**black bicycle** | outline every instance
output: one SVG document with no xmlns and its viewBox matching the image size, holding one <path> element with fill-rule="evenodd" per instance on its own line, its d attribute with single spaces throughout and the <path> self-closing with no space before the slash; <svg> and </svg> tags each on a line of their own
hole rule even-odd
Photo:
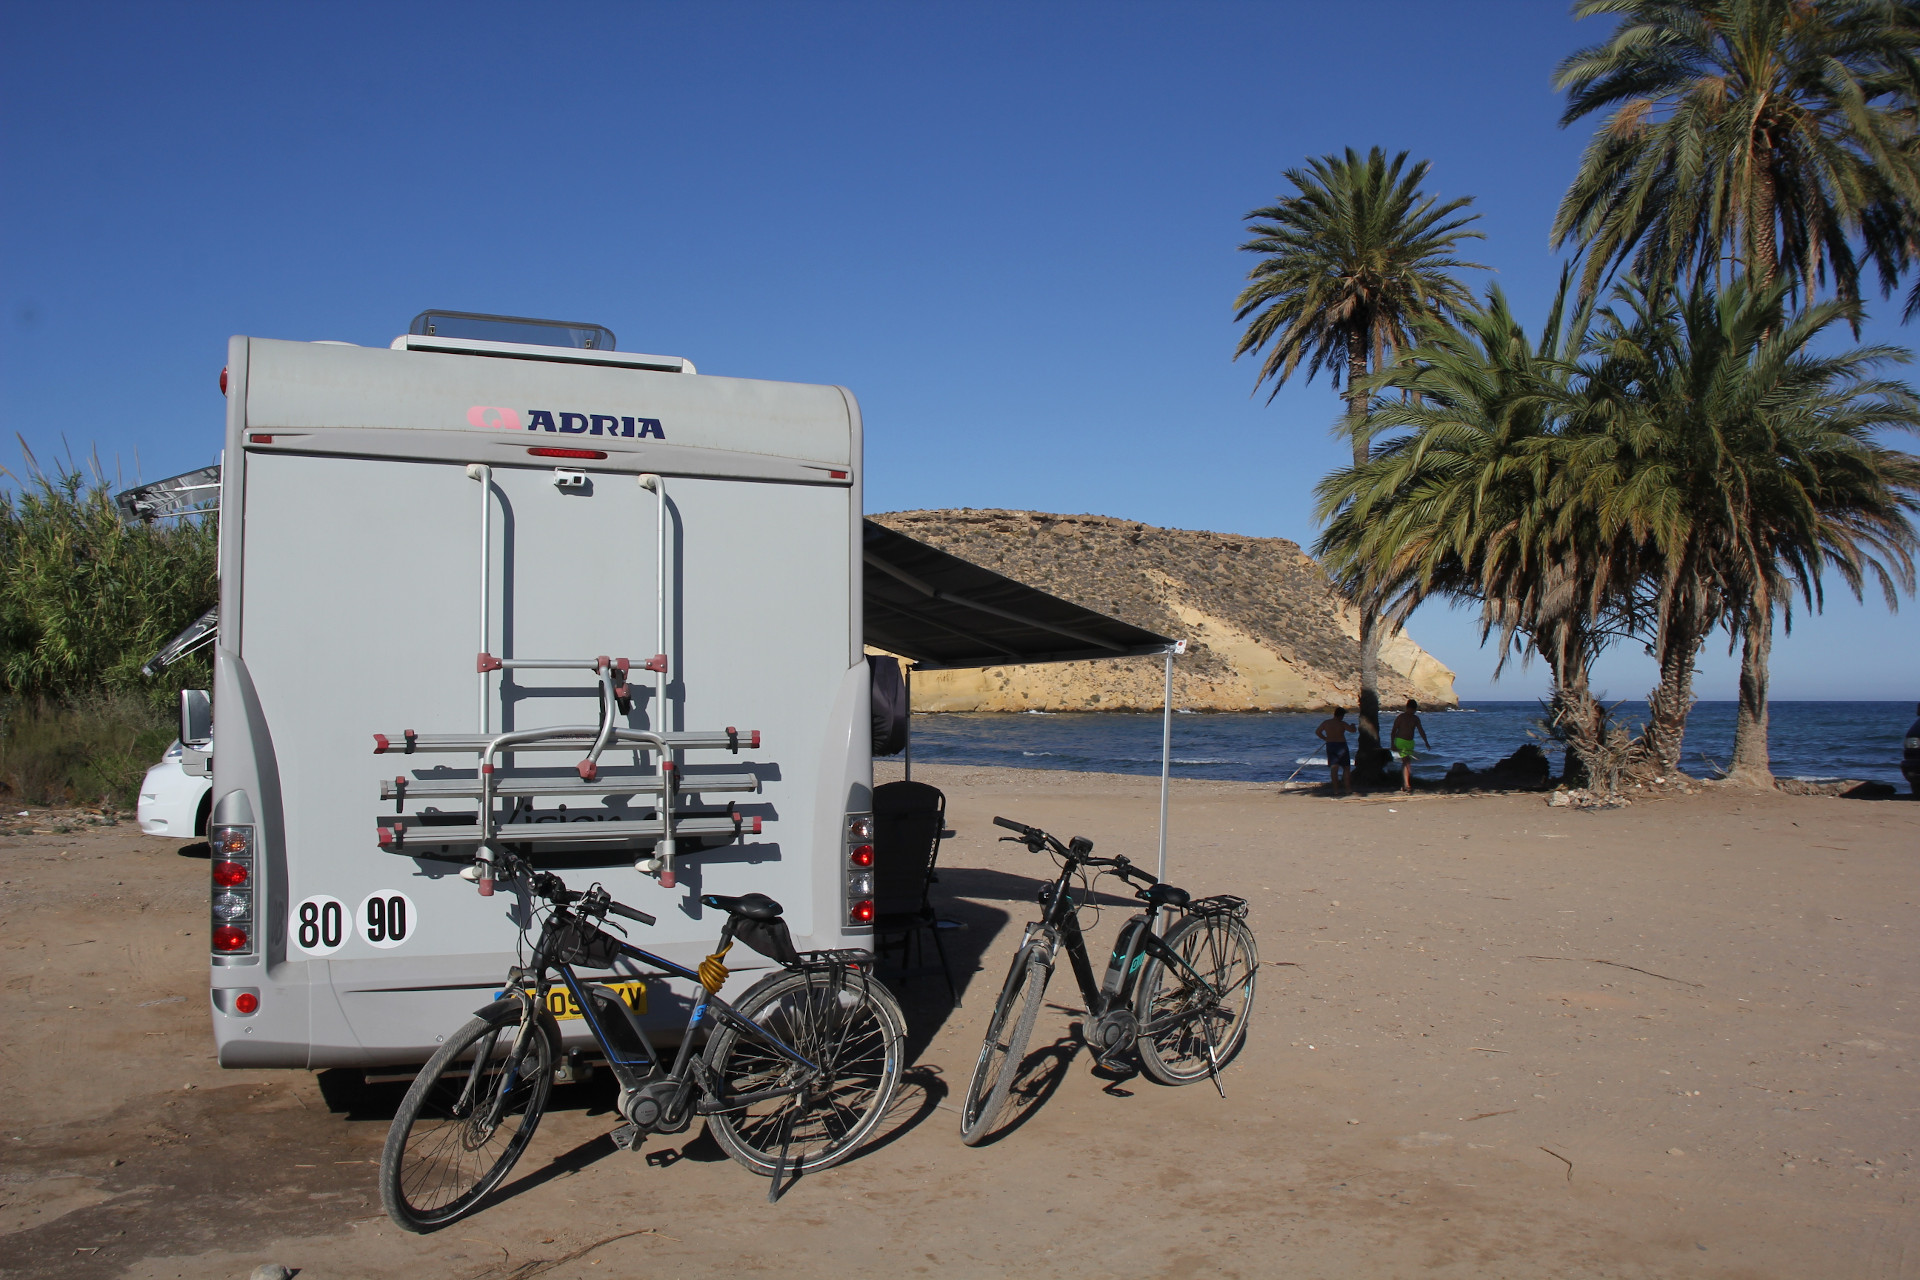
<svg viewBox="0 0 1920 1280">
<path fill-rule="evenodd" d="M 545 1109 L 562 1046 L 553 1004 L 582 1017 L 621 1087 L 615 1145 L 634 1151 L 650 1133 L 682 1133 L 699 1114 L 730 1156 L 773 1181 L 770 1198 L 793 1176 L 827 1167 L 847 1157 L 869 1136 L 891 1103 L 902 1069 L 903 1017 L 893 996 L 871 976 L 872 954 L 855 950 L 796 953 L 777 902 L 763 895 L 701 897 L 704 906 L 727 913 L 715 951 L 694 971 L 645 951 L 602 929 L 608 914 L 651 926 L 655 917 L 614 901 L 601 885 L 574 893 L 557 877 L 509 856 L 503 863 L 546 908 L 529 963 L 512 968 L 500 996 L 445 1041 L 413 1082 L 393 1121 L 383 1152 L 380 1182 L 384 1207 L 397 1225 L 417 1233 L 442 1227 L 470 1214 L 507 1175 L 532 1138 Z M 574 967 L 608 970 L 620 956 L 699 985 L 690 1019 L 671 1068 L 664 1070 L 652 1042 L 618 987 L 645 988 L 619 974 L 582 978 Z M 735 1006 L 716 995 L 728 975 L 722 959 L 738 940 L 782 966 L 749 989 Z M 704 1053 L 693 1053 L 704 1028 Z"/>
<path fill-rule="evenodd" d="M 994 1008 L 964 1103 L 961 1137 L 969 1146 L 979 1143 L 992 1128 L 1017 1077 L 1059 950 L 1066 950 L 1087 1007 L 1081 1033 L 1102 1067 L 1121 1068 L 1128 1049 L 1136 1050 L 1140 1069 L 1162 1084 L 1179 1085 L 1217 1076 L 1244 1044 L 1259 963 L 1244 899 L 1225 894 L 1196 900 L 1121 857 L 1093 858 L 1093 842 L 1079 836 L 1064 844 L 1040 829 L 995 816 L 994 824 L 1018 833 L 1002 840 L 1023 843 L 1033 852 L 1050 851 L 1060 862 L 1060 874 L 1038 894 L 1044 918 L 1029 925 Z M 1147 910 L 1130 918 L 1118 935 L 1103 982 L 1095 982 L 1077 912 L 1093 897 L 1090 873 L 1115 875 L 1130 883 Z M 1164 910 L 1183 916 L 1162 936 L 1157 926 Z"/>
</svg>

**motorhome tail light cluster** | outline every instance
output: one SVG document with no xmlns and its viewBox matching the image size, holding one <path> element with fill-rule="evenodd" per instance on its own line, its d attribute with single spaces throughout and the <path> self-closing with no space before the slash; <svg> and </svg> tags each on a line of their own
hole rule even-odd
<svg viewBox="0 0 1920 1280">
<path fill-rule="evenodd" d="M 223 825 L 213 827 L 209 833 L 213 861 L 210 911 L 212 927 L 211 948 L 218 955 L 249 955 L 255 953 L 254 924 L 255 855 L 254 828 L 250 825 Z"/>
<path fill-rule="evenodd" d="M 847 823 L 846 855 L 844 863 L 846 898 L 846 924 L 850 926 L 871 926 L 875 917 L 875 874 L 874 819 L 871 813 L 849 813 Z"/>
</svg>

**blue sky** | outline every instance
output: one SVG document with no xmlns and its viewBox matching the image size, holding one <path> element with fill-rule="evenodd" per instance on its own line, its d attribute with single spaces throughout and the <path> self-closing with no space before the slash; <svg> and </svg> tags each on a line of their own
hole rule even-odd
<svg viewBox="0 0 1920 1280">
<path fill-rule="evenodd" d="M 1346 451 L 1328 432 L 1339 406 L 1325 383 L 1292 383 L 1268 403 L 1247 360 L 1234 364 L 1231 302 L 1249 266 L 1242 215 L 1282 192 L 1281 170 L 1340 147 L 1379 145 L 1432 160 L 1435 193 L 1474 196 L 1487 239 L 1472 248 L 1527 318 L 1542 314 L 1558 268 L 1546 232 L 1585 135 L 1560 129 L 1549 75 L 1560 56 L 1605 34 L 1554 3 L 1104 4 L 46 5 L 7 0 L 0 14 L 0 419 L 45 459 L 69 448 L 148 479 L 205 463 L 218 450 L 222 404 L 215 384 L 229 334 L 384 344 L 426 306 L 603 322 L 627 349 L 689 356 L 707 373 L 847 384 L 866 412 L 869 507 L 1011 507 L 1102 514 L 1311 542 L 1310 488 Z M 1913 615 L 1841 599 L 1776 644 L 1773 690 L 1780 699 L 1920 697 Z M 1414 617 L 1413 634 L 1458 671 L 1463 697 L 1532 698 L 1544 689 L 1543 669 L 1511 670 L 1496 683 L 1469 617 L 1431 605 Z M 1614 697 L 1641 696 L 1654 676 L 1638 651 L 1603 659 L 1600 681 Z M 1698 693 L 1730 699 L 1738 664 L 1710 642 Z M 1883 321 L 1868 336 L 1907 345 L 1920 335 Z"/>
</svg>

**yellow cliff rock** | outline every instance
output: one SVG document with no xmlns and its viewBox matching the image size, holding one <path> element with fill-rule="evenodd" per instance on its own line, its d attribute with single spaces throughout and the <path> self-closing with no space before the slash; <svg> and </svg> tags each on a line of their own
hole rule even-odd
<svg viewBox="0 0 1920 1280">
<path fill-rule="evenodd" d="M 1189 652 L 1175 660 L 1174 705 L 1194 711 L 1314 710 L 1358 701 L 1358 615 L 1312 559 L 1290 540 L 1161 528 L 1099 516 L 992 510 L 894 512 L 872 517 L 878 523 L 1099 612 L 1189 642 Z M 1156 710 L 1162 701 L 1163 659 L 1148 657 L 918 673 L 911 681 L 915 711 Z M 1380 685 L 1384 705 L 1412 696 L 1433 707 L 1456 706 L 1452 672 L 1402 631 L 1382 645 Z"/>
</svg>

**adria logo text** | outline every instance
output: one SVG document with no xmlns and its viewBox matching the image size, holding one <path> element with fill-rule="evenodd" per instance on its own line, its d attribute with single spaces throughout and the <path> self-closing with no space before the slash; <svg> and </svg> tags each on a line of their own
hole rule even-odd
<svg viewBox="0 0 1920 1280">
<path fill-rule="evenodd" d="M 550 433 L 665 440 L 661 420 L 644 417 L 551 411 L 543 409 L 524 410 L 524 430 Z M 523 427 L 523 413 L 512 408 L 496 406 L 472 406 L 467 413 L 468 422 L 475 428 L 517 430 Z"/>
</svg>

